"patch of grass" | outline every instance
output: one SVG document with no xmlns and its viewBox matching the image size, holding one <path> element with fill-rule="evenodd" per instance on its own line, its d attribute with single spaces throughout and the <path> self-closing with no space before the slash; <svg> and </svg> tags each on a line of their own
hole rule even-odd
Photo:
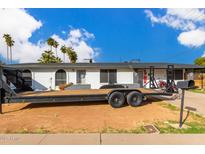
<svg viewBox="0 0 205 154">
<path fill-rule="evenodd" d="M 62 133 L 90 133 L 90 131 L 85 128 L 75 129 L 69 128 L 64 130 L 63 129 Z"/>
<path fill-rule="evenodd" d="M 35 131 L 31 133 L 43 134 L 48 133 L 49 133 L 49 130 L 45 129 L 47 128 L 41 127 L 39 128 Z"/>
<path fill-rule="evenodd" d="M 159 105 L 163 107 L 167 108 L 173 111 L 179 111 L 180 109 L 176 106 L 169 103 L 164 102 L 160 102 Z"/>
<path fill-rule="evenodd" d="M 110 127 L 103 128 L 100 132 L 101 133 L 134 133 L 138 134 L 142 133 L 146 133 L 146 132 L 143 126 L 139 126 L 141 127 L 137 127 L 133 129 L 118 129 Z"/>
<path fill-rule="evenodd" d="M 183 133 L 197 133 L 195 134 L 201 133 L 205 133 L 205 117 L 202 116 L 196 113 L 190 112 L 189 117 L 190 120 L 185 122 L 184 124 L 188 126 L 188 128 L 175 128 L 170 125 L 170 124 L 174 124 L 178 125 L 180 123 L 177 121 L 168 121 L 167 123 L 163 122 L 155 122 L 154 125 L 159 129 L 160 133 Z M 177 111 L 181 110 L 178 107 L 168 103 L 164 102 L 160 102 L 159 105 L 161 105 L 161 106 L 169 109 L 173 111 Z M 178 112 L 176 113 L 179 114 Z"/>
<path fill-rule="evenodd" d="M 78 133 L 85 133 L 89 132 L 87 129 L 83 128 L 81 129 L 76 130 L 73 132 Z"/>
<path fill-rule="evenodd" d="M 101 133 L 128 133 L 129 131 L 125 129 L 118 129 L 110 127 L 105 127 L 107 128 L 103 128 L 100 132 Z"/>
<path fill-rule="evenodd" d="M 189 89 L 191 90 L 187 90 L 189 91 L 197 93 L 200 93 L 205 94 L 205 89 Z"/>
<path fill-rule="evenodd" d="M 23 134 L 30 133 L 28 129 L 27 128 L 23 128 L 23 129 L 17 131 L 16 133 Z"/>
<path fill-rule="evenodd" d="M 141 134 L 146 133 L 146 131 L 144 127 L 142 126 L 138 127 L 136 127 L 136 128 L 131 130 L 131 133 Z"/>
<path fill-rule="evenodd" d="M 192 134 L 192 133 L 196 134 L 205 133 L 205 125 L 204 123 L 196 122 L 187 122 L 184 124 L 188 126 L 188 128 L 183 128 L 183 126 L 180 130 L 180 128 L 175 128 L 170 125 L 171 124 L 177 124 L 178 126 L 178 121 L 168 121 L 168 123 L 158 122 L 155 123 L 155 126 L 159 129 L 160 133 L 165 134 L 170 133 L 179 134 L 177 133 L 186 134 Z"/>
</svg>

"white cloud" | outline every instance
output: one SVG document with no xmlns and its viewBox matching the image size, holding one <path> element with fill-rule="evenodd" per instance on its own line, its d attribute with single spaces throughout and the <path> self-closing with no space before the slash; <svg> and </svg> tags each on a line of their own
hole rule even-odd
<svg viewBox="0 0 205 154">
<path fill-rule="evenodd" d="M 76 39 L 83 37 L 82 36 L 80 29 L 74 29 L 70 31 L 69 36 Z"/>
<path fill-rule="evenodd" d="M 62 34 L 66 34 L 66 31 L 62 30 L 64 31 L 61 31 Z"/>
<path fill-rule="evenodd" d="M 145 12 L 148 18 L 150 18 L 151 21 L 154 26 L 154 23 L 158 23 L 168 25 L 166 26 L 171 27 L 175 29 L 187 31 L 188 30 L 192 30 L 196 28 L 196 25 L 192 22 L 194 21 L 189 20 L 185 20 L 176 15 L 176 12 L 175 15 L 171 15 L 174 14 L 173 11 L 172 12 L 172 14 L 167 13 L 171 11 L 167 11 L 165 15 L 164 16 L 160 16 L 158 17 L 153 14 L 152 11 L 148 10 L 145 10 Z M 173 10 L 171 9 L 166 9 L 168 10 Z"/>
<path fill-rule="evenodd" d="M 152 11 L 150 10 L 145 10 L 145 12 L 148 18 L 151 20 L 153 26 L 156 23 L 163 24 L 174 29 L 180 30 L 181 31 L 177 39 L 179 43 L 188 47 L 199 47 L 205 44 L 205 31 L 203 27 L 205 26 L 205 9 L 166 9 L 166 11 L 164 15 L 154 15 Z"/>
<path fill-rule="evenodd" d="M 42 25 L 41 21 L 38 21 L 35 19 L 30 15 L 23 9 L 0 9 L 0 21 L 2 21 L 0 25 L 0 33 L 4 32 L 5 33 L 9 33 L 15 37 L 15 39 L 18 39 L 22 41 L 27 41 L 28 38 L 31 37 L 32 33 L 33 32 L 41 27 Z"/>
<path fill-rule="evenodd" d="M 205 57 L 205 50 L 202 56 L 203 57 Z"/>
<path fill-rule="evenodd" d="M 88 32 L 84 29 L 72 29 L 69 33 L 67 38 L 65 39 L 60 38 L 60 36 L 54 34 L 52 37 L 53 38 L 58 41 L 60 45 L 65 45 L 73 47 L 76 52 L 77 52 L 78 56 L 78 61 L 81 62 L 85 60 L 83 59 L 87 59 L 91 58 L 93 59 L 99 55 L 97 48 L 93 48 L 87 44 L 86 40 L 94 38 L 94 34 Z M 62 58 L 63 57 L 62 53 L 58 52 L 61 53 L 58 55 Z M 67 60 L 68 62 L 68 57 Z"/>
<path fill-rule="evenodd" d="M 190 31 L 186 32 L 183 32 L 179 35 L 177 39 L 178 39 L 179 42 L 184 45 L 190 47 L 199 47 L 205 44 L 205 31 L 203 30 L 198 29 Z"/>
<path fill-rule="evenodd" d="M 94 34 L 89 32 L 84 29 L 82 29 L 83 33 L 85 37 L 85 38 L 90 39 L 94 39 L 95 38 Z"/>
<path fill-rule="evenodd" d="M 191 9 L 187 9 L 179 8 L 181 9 L 177 8 L 173 8 L 171 9 L 167 9 L 167 14 L 177 16 L 179 18 L 187 20 L 198 21 L 203 21 L 205 18 L 205 13 L 203 9 L 195 9 L 197 8 Z"/>
<path fill-rule="evenodd" d="M 26 10 L 22 9 L 0 9 L 0 21 L 2 21 L 0 25 L 0 52 L 3 57 L 6 58 L 6 45 L 3 38 L 3 34 L 8 33 L 10 34 L 15 41 L 15 45 L 13 48 L 13 58 L 14 60 L 18 60 L 21 62 L 28 62 L 33 61 L 39 57 L 40 53 L 40 47 L 36 46 L 36 45 L 29 42 L 29 38 L 31 37 L 33 32 L 40 28 L 42 25 L 41 21 L 38 21 L 26 12 Z"/>
<path fill-rule="evenodd" d="M 39 59 L 41 55 L 44 50 L 49 49 L 46 43 L 39 40 L 37 44 L 35 44 L 29 41 L 29 39 L 32 35 L 32 33 L 42 27 L 42 23 L 29 14 L 26 10 L 22 9 L 0 9 L 0 21 L 2 21 L 0 25 L 0 53 L 5 59 L 6 57 L 6 45 L 3 38 L 3 34 L 8 33 L 11 35 L 15 42 L 15 44 L 13 48 L 13 60 L 16 60 L 20 62 L 20 63 L 25 62 L 37 62 L 37 59 Z M 94 34 L 88 32 L 84 29 L 76 29 L 72 28 L 70 31 L 66 32 L 67 31 L 62 31 L 63 34 L 67 34 L 67 38 L 65 39 L 60 38 L 60 36 L 53 34 L 52 37 L 54 38 L 62 45 L 67 44 L 65 45 L 71 46 L 75 49 L 78 54 L 79 60 L 79 61 L 83 61 L 84 58 L 93 58 L 97 55 L 95 49 L 88 45 L 87 41 L 94 38 Z M 59 51 L 59 54 L 61 57 L 62 53 L 61 55 Z"/>
</svg>

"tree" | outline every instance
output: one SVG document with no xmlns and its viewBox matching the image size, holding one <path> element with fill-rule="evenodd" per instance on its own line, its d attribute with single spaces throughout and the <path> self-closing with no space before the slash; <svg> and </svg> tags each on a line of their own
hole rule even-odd
<svg viewBox="0 0 205 154">
<path fill-rule="evenodd" d="M 67 48 L 64 44 L 60 49 L 63 54 L 63 59 L 65 63 L 65 56 L 67 49 Z"/>
<path fill-rule="evenodd" d="M 7 62 L 9 62 L 9 59 L 11 64 L 12 62 L 12 45 L 13 47 L 15 42 L 9 34 L 4 34 L 3 37 L 5 40 L 7 47 Z M 10 51 L 10 59 L 9 57 L 9 49 Z"/>
<path fill-rule="evenodd" d="M 195 59 L 194 63 L 198 65 L 205 66 L 205 57 L 200 57 L 196 59 Z"/>
<path fill-rule="evenodd" d="M 5 42 L 7 46 L 7 64 L 9 61 L 9 39 L 10 35 L 8 34 L 4 34 L 3 37 L 5 40 Z"/>
<path fill-rule="evenodd" d="M 55 63 L 62 63 L 62 62 L 61 58 L 57 57 L 55 57 Z"/>
<path fill-rule="evenodd" d="M 8 44 L 8 45 L 10 49 L 10 63 L 12 63 L 12 46 L 13 48 L 15 41 L 11 38 L 13 37 L 9 37 Z"/>
<path fill-rule="evenodd" d="M 66 52 L 68 56 L 71 63 L 76 63 L 77 59 L 77 53 L 74 51 L 75 50 L 70 47 L 68 47 Z"/>
<path fill-rule="evenodd" d="M 44 50 L 44 54 L 43 52 L 41 56 L 39 60 L 38 58 L 38 62 L 41 63 L 47 64 L 50 63 L 61 63 L 62 61 L 59 57 L 55 57 L 53 52 L 50 50 L 46 50 L 45 52 Z"/>
<path fill-rule="evenodd" d="M 50 51 L 52 51 L 52 48 L 54 45 L 55 40 L 52 38 L 48 38 L 47 43 L 50 47 Z"/>
<path fill-rule="evenodd" d="M 53 47 L 55 48 L 56 56 L 57 57 L 58 57 L 57 50 L 57 49 L 59 45 L 59 43 L 58 42 L 54 40 Z"/>
<path fill-rule="evenodd" d="M 13 47 L 15 42 L 9 34 L 4 34 L 3 37 L 4 38 L 7 45 L 7 63 L 9 60 L 10 58 L 10 64 L 11 62 L 12 64 L 12 47 Z M 9 49 L 10 51 L 10 57 L 9 59 Z"/>
</svg>

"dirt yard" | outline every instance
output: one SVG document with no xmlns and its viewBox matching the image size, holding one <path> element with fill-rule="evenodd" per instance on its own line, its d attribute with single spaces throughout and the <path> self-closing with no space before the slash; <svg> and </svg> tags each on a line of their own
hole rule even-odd
<svg viewBox="0 0 205 154">
<path fill-rule="evenodd" d="M 159 102 L 154 102 L 149 100 L 141 106 L 134 108 L 129 106 L 121 107 L 123 108 L 114 109 L 107 104 L 102 102 L 92 103 L 85 103 L 53 104 L 30 104 L 26 103 L 18 104 L 7 104 L 3 105 L 3 110 L 4 114 L 0 115 L 0 133 L 27 133 L 31 132 L 38 133 L 43 133 L 47 132 L 52 133 L 80 132 L 100 132 L 107 128 L 122 129 L 132 129 L 143 124 L 148 124 L 155 121 L 178 120 L 179 115 L 173 111 L 160 105 L 159 106 Z"/>
</svg>

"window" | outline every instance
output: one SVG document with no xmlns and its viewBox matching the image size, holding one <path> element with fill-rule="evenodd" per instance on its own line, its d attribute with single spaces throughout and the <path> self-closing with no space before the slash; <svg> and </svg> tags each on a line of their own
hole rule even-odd
<svg viewBox="0 0 205 154">
<path fill-rule="evenodd" d="M 76 75 L 77 79 L 76 79 L 78 84 L 85 84 L 85 80 L 86 72 L 85 70 L 77 70 L 76 74 L 77 73 L 77 75 Z"/>
<path fill-rule="evenodd" d="M 183 80 L 183 70 L 181 69 L 179 70 L 174 70 L 174 79 L 177 80 Z"/>
<path fill-rule="evenodd" d="M 61 69 L 62 70 L 58 70 L 55 75 L 55 85 L 58 86 L 61 84 L 65 84 L 66 82 L 66 72 L 65 71 Z"/>
<path fill-rule="evenodd" d="M 117 83 L 117 70 L 116 69 L 112 69 L 106 70 L 107 69 L 104 69 L 100 70 L 100 83 L 112 83 L 110 84 L 114 83 Z"/>
<path fill-rule="evenodd" d="M 32 75 L 30 70 L 24 70 L 22 73 L 22 77 L 24 80 L 24 84 L 25 84 L 31 87 L 32 85 Z"/>
</svg>

